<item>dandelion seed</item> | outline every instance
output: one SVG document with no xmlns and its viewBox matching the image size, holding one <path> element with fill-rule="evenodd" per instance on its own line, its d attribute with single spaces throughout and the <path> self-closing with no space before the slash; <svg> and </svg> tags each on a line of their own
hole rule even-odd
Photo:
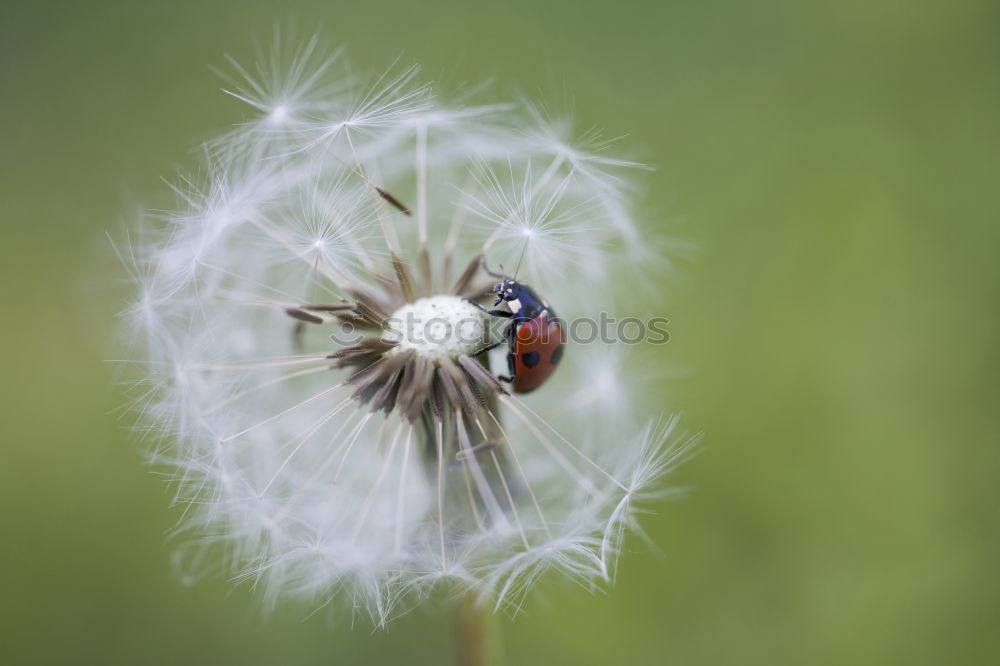
<svg viewBox="0 0 1000 666">
<path fill-rule="evenodd" d="M 523 274 L 570 318 L 613 299 L 604 272 L 628 263 L 634 228 L 624 196 L 630 163 L 567 144 L 556 129 L 525 131 L 542 123 L 536 111 L 511 105 L 448 105 L 414 82 L 415 68 L 358 85 L 310 40 L 288 58 L 261 55 L 255 68 L 239 66 L 228 91 L 259 116 L 204 147 L 206 179 L 177 182 L 178 211 L 142 219 L 142 230 L 122 253 L 141 292 L 126 314 L 147 372 L 134 397 L 141 421 L 158 442 L 151 460 L 169 469 L 184 511 L 179 531 L 224 554 L 236 580 L 250 580 L 269 602 L 296 596 L 323 607 L 341 597 L 381 624 L 436 585 L 453 584 L 514 613 L 530 585 L 544 572 L 553 569 L 586 586 L 612 578 L 624 533 L 634 527 L 637 503 L 656 494 L 656 482 L 676 464 L 677 424 L 643 429 L 619 386 L 628 381 L 605 353 L 591 392 L 586 377 L 568 389 L 543 390 L 524 400 L 510 395 L 482 350 L 490 339 L 488 318 L 474 305 L 492 285 L 481 260 L 523 266 Z M 212 558 L 188 545 L 184 559 L 204 563 Z"/>
</svg>

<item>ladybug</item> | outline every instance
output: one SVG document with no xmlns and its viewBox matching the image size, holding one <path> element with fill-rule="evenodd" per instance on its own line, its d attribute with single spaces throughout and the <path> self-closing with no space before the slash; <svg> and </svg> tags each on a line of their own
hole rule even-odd
<svg viewBox="0 0 1000 666">
<path fill-rule="evenodd" d="M 502 279 L 493 287 L 492 292 L 496 297 L 494 307 L 506 302 L 509 310 L 497 309 L 487 310 L 481 306 L 477 306 L 491 316 L 509 318 L 511 322 L 504 332 L 503 339 L 484 348 L 480 354 L 507 342 L 509 349 L 507 359 L 509 375 L 500 375 L 499 380 L 511 383 L 514 393 L 528 393 L 538 388 L 552 375 L 560 361 L 564 350 L 564 343 L 561 325 L 554 310 L 528 286 L 504 275 L 492 272 L 483 265 L 488 274 Z"/>
</svg>

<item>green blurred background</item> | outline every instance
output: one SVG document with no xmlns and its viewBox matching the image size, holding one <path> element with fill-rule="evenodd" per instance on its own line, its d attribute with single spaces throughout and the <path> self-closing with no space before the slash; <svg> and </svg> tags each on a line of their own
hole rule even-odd
<svg viewBox="0 0 1000 666">
<path fill-rule="evenodd" d="M 649 309 L 672 318 L 673 343 L 661 351 L 665 408 L 683 410 L 689 427 L 706 431 L 704 452 L 680 474 L 694 493 L 645 520 L 660 554 L 635 541 L 616 587 L 604 598 L 549 580 L 531 597 L 524 616 L 501 624 L 510 664 L 925 664 L 993 662 L 1000 651 L 1000 536 L 997 510 L 1000 306 L 995 254 L 1000 240 L 1000 6 L 995 1 L 934 3 L 890 0 L 811 2 L 678 1 L 614 2 L 225 2 L 124 0 L 120 1 L 4 3 L 0 28 L 0 264 L 3 304 L 0 440 L 0 664 L 443 664 L 450 658 L 448 617 L 438 606 L 407 615 L 383 633 L 304 618 L 309 609 L 284 607 L 264 619 L 251 592 L 220 579 L 184 588 L 171 572 L 169 493 L 163 481 L 141 465 L 139 451 L 113 413 L 122 400 L 114 382 L 112 331 L 128 290 L 103 233 L 118 230 L 136 202 L 168 204 L 161 177 L 197 163 L 191 147 L 243 117 L 207 65 L 223 65 L 223 52 L 249 57 L 252 37 L 290 18 L 349 50 L 362 69 L 381 68 L 397 55 L 423 64 L 426 77 L 456 81 L 495 76 L 499 87 L 573 103 L 580 125 L 601 124 L 659 169 L 649 176 L 648 219 L 701 248 Z"/>
</svg>

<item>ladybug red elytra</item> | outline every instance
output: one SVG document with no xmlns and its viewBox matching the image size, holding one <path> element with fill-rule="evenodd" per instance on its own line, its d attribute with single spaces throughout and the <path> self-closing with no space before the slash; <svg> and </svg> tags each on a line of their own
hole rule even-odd
<svg viewBox="0 0 1000 666">
<path fill-rule="evenodd" d="M 509 310 L 494 309 L 490 310 L 477 306 L 489 315 L 511 319 L 511 323 L 504 331 L 503 339 L 484 348 L 483 353 L 506 342 L 509 346 L 507 358 L 509 375 L 499 377 L 502 381 L 510 382 L 515 393 L 526 393 L 534 390 L 544 383 L 555 370 L 562 357 L 564 344 L 562 329 L 554 310 L 529 287 L 515 280 L 489 270 L 483 265 L 487 273 L 502 280 L 494 286 L 492 291 L 496 296 L 494 307 L 505 301 Z"/>
</svg>

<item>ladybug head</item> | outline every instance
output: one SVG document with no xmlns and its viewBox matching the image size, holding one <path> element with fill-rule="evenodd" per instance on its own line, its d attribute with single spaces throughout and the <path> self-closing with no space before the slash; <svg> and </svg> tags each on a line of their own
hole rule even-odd
<svg viewBox="0 0 1000 666">
<path fill-rule="evenodd" d="M 497 296 L 493 306 L 499 305 L 503 301 L 511 301 L 519 298 L 520 290 L 520 284 L 513 280 L 505 278 L 502 282 L 497 283 L 493 288 L 493 293 Z"/>
</svg>

